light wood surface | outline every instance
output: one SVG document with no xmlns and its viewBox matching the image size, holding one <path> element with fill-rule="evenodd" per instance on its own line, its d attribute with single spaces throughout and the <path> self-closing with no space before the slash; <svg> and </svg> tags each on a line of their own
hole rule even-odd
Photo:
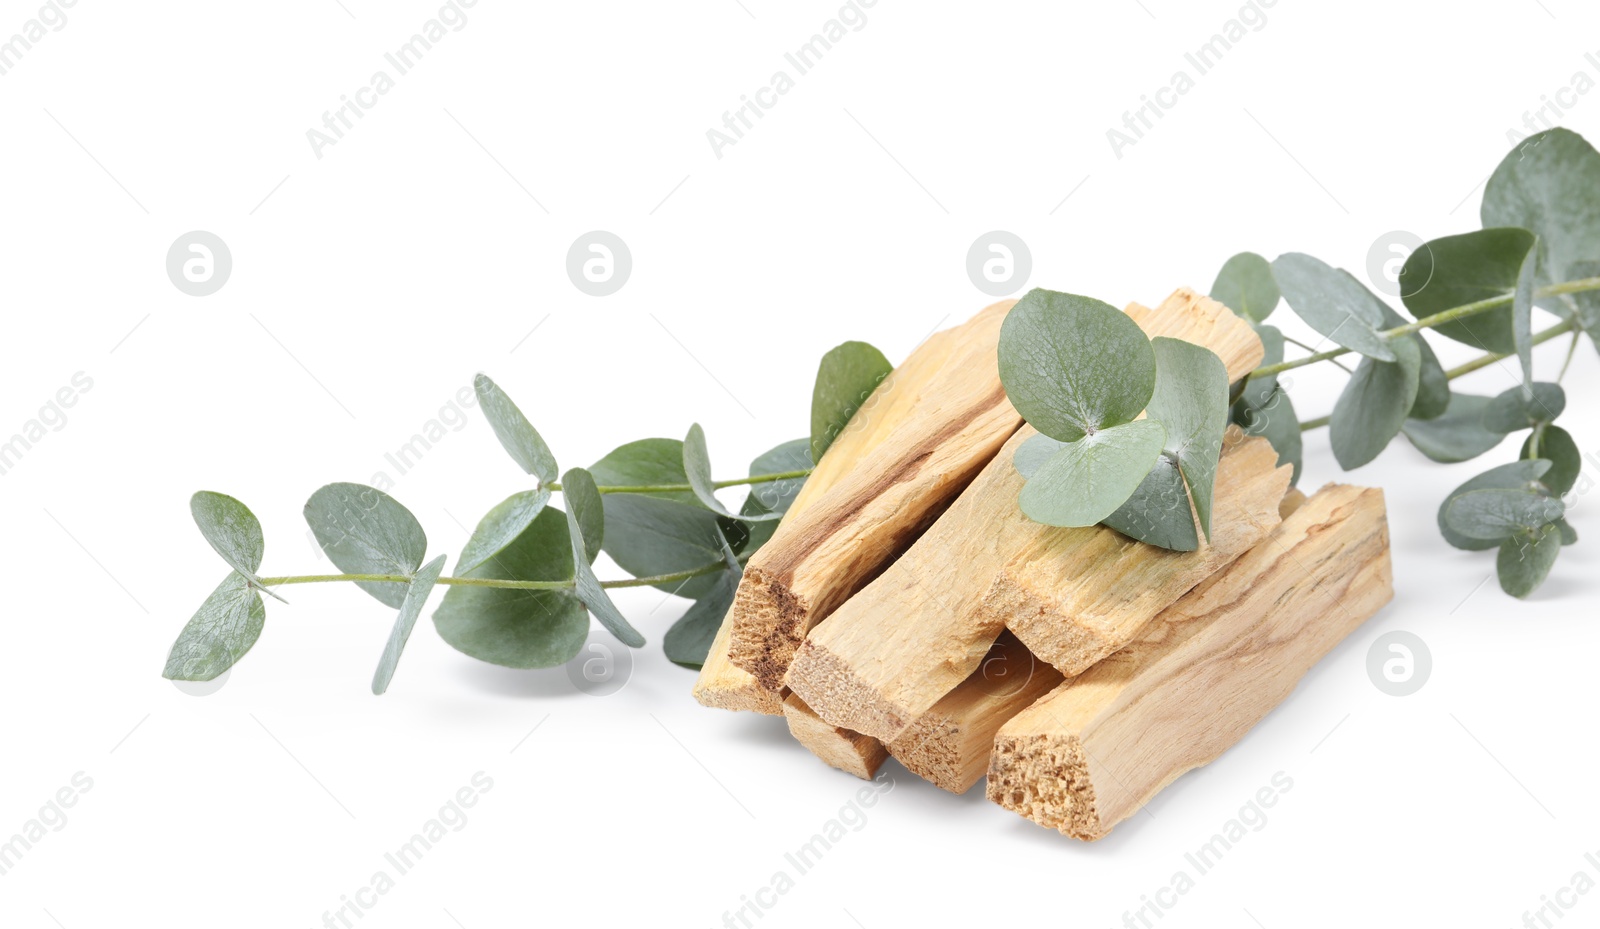
<svg viewBox="0 0 1600 929">
<path fill-rule="evenodd" d="M 990 763 L 987 792 L 991 800 L 1041 824 L 1081 839 L 1099 839 L 1181 774 L 1215 759 L 1289 695 L 1303 675 L 1323 656 L 1392 598 L 1392 575 L 1384 504 L 1381 491 L 1331 484 L 1308 498 L 1262 543 L 1165 610 L 1135 642 L 1064 684 L 1001 727 Z"/>
</svg>

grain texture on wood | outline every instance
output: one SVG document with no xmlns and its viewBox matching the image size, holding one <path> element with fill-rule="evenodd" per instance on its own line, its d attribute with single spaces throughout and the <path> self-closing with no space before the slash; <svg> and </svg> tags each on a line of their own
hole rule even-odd
<svg viewBox="0 0 1600 929">
<path fill-rule="evenodd" d="M 985 775 L 996 734 L 1003 724 L 1061 684 L 1062 676 L 1050 666 L 1035 659 L 1013 635 L 1002 632 L 977 669 L 904 731 L 901 736 L 887 745 L 889 753 L 909 770 L 945 790 L 961 795 Z"/>
<path fill-rule="evenodd" d="M 1331 484 L 1307 499 L 1262 543 L 1165 610 L 1136 641 L 1063 685 L 1000 728 L 991 762 L 987 791 L 991 800 L 1041 824 L 1082 839 L 1099 839 L 1181 774 L 1216 758 L 1290 694 L 1305 672 L 1393 597 L 1385 506 L 1381 491 Z"/>
<path fill-rule="evenodd" d="M 782 711 L 787 720 L 791 735 L 820 759 L 833 767 L 862 779 L 871 780 L 889 755 L 882 743 L 875 739 L 834 726 L 821 719 L 797 697 L 791 694 L 782 703 Z"/>
<path fill-rule="evenodd" d="M 1037 533 L 1014 551 L 983 597 L 979 614 L 1010 629 L 1034 654 L 1068 676 L 1078 674 L 1132 640 L 1163 609 L 1262 540 L 1280 521 L 1279 506 L 1287 490 L 1292 468 L 1277 466 L 1277 453 L 1264 438 L 1244 437 L 1231 427 L 1217 475 L 1215 514 L 1210 542 L 1191 552 L 1170 551 L 1136 542 L 1103 527 L 1076 529 L 1053 528 Z"/>
<path fill-rule="evenodd" d="M 769 690 L 779 691 L 789 662 L 803 636 L 901 553 L 975 476 L 1022 423 L 999 382 L 997 354 L 999 328 L 1013 300 L 989 306 L 964 325 L 934 335 L 878 388 L 884 400 L 864 406 L 841 435 L 842 443 L 854 429 L 871 435 L 876 446 L 864 454 L 840 458 L 843 469 L 832 486 L 813 491 L 800 511 L 785 519 L 769 542 L 750 559 L 732 605 L 731 660 Z M 839 442 L 825 454 L 823 464 L 831 468 Z"/>
<path fill-rule="evenodd" d="M 1143 545 L 1104 527 L 1064 530 L 1033 523 L 1021 513 L 1016 500 L 1024 482 L 1010 461 L 1015 449 L 1034 432 L 1024 426 L 934 526 L 888 569 L 810 634 L 789 671 L 786 681 L 821 717 L 834 724 L 890 742 L 973 672 L 1011 617 L 1003 611 L 1007 598 L 1030 592 L 1045 573 L 1083 570 L 1085 552 L 1160 583 L 1158 592 L 1142 594 L 1123 622 L 1084 642 L 1085 650 L 1106 653 L 1130 639 L 1143 624 L 1214 569 L 1212 552 L 1174 553 Z M 1220 551 L 1224 542 L 1233 556 L 1273 526 L 1290 470 L 1274 468 L 1276 457 L 1264 439 L 1244 440 L 1233 430 L 1218 473 L 1215 523 Z M 1216 302 L 1179 289 L 1155 311 L 1135 306 L 1128 311 L 1150 335 L 1199 340 L 1218 354 L 1235 380 L 1259 365 L 1263 348 L 1249 325 Z M 1114 572 L 1098 571 L 1091 583 L 1077 587 L 1077 596 L 1090 607 L 1127 595 Z M 1070 606 L 1036 597 L 1035 610 Z M 1045 563 L 1030 568 L 1019 555 Z"/>
<path fill-rule="evenodd" d="M 1012 300 L 989 307 L 968 324 L 934 334 L 917 348 L 881 383 L 835 439 L 791 505 L 779 529 L 767 546 L 790 544 L 795 531 L 786 527 L 843 481 L 853 469 L 913 421 L 920 399 L 940 380 L 951 360 L 972 349 L 964 343 L 992 340 L 997 343 L 999 323 Z M 782 692 L 758 683 L 755 677 L 731 659 L 734 613 L 731 609 L 721 626 L 694 687 L 695 700 L 708 707 L 759 712 L 775 716 L 782 713 Z"/>
</svg>

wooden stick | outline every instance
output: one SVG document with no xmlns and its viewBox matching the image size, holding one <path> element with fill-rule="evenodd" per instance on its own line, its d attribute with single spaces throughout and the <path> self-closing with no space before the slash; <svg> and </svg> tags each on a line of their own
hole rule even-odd
<svg viewBox="0 0 1600 929">
<path fill-rule="evenodd" d="M 966 325 L 932 335 L 884 380 L 835 439 L 791 505 L 782 525 L 763 550 L 797 545 L 791 523 L 849 477 L 854 468 L 902 431 L 917 428 L 920 401 L 944 375 L 952 360 L 973 349 L 970 343 L 997 344 L 999 323 L 1014 301 L 1004 301 L 986 309 Z M 782 694 L 778 689 L 760 685 L 750 672 L 732 662 L 731 653 L 735 610 L 729 612 L 717 634 L 694 688 L 695 700 L 709 707 L 760 712 L 772 715 L 782 714 Z"/>
<path fill-rule="evenodd" d="M 1330 484 L 1304 502 L 1268 539 L 1163 612 L 1138 641 L 1067 682 L 1001 728 L 991 761 L 987 793 L 991 800 L 1041 824 L 1081 839 L 1099 839 L 1178 776 L 1219 756 L 1289 694 L 1303 675 L 1324 655 L 1392 598 L 1392 574 L 1382 491 Z"/>
<path fill-rule="evenodd" d="M 996 734 L 1003 724 L 1062 683 L 1062 675 L 1049 665 L 1036 660 L 1012 634 L 1001 633 L 977 670 L 910 726 L 886 748 L 905 767 L 943 789 L 960 795 L 985 776 Z"/>
<path fill-rule="evenodd" d="M 882 743 L 878 740 L 827 724 L 797 697 L 791 694 L 782 701 L 782 710 L 794 738 L 818 757 L 831 766 L 862 779 L 871 780 L 889 755 Z"/>
<path fill-rule="evenodd" d="M 810 635 L 789 671 L 786 683 L 828 722 L 890 742 L 973 672 L 1010 618 L 998 609 L 1000 601 L 985 602 L 991 587 L 1003 580 L 1002 596 L 1049 572 L 1075 571 L 1090 563 L 1068 552 L 1093 552 L 1094 558 L 1113 558 L 1119 570 L 1142 570 L 1143 576 L 1162 579 L 1158 592 L 1140 596 L 1124 623 L 1087 643 L 1108 651 L 1131 639 L 1140 626 L 1215 568 L 1213 552 L 1173 553 L 1134 542 L 1107 528 L 1060 530 L 1030 522 L 1016 506 L 1023 480 L 1010 462 L 1014 449 L 1034 433 L 1024 426 L 923 539 Z M 1259 438 L 1238 442 L 1236 430 L 1219 467 L 1215 524 L 1235 556 L 1272 527 L 1289 475 L 1287 467 L 1277 474 L 1271 446 Z M 1127 310 L 1149 334 L 1201 339 L 1222 358 L 1232 380 L 1243 376 L 1261 362 L 1262 346 L 1249 325 L 1221 305 L 1186 290 L 1178 290 L 1154 312 L 1135 305 Z M 1100 592 L 1081 586 L 1076 593 L 1087 602 L 1114 598 L 1120 582 L 1112 571 L 1091 572 Z M 1014 561 L 1022 551 L 1045 564 L 1034 569 Z"/>
<path fill-rule="evenodd" d="M 991 305 L 966 324 L 932 336 L 904 366 L 906 370 L 879 386 L 884 402 L 860 410 L 850 426 L 873 434 L 877 447 L 861 457 L 844 459 L 846 470 L 832 487 L 816 491 L 800 513 L 791 515 L 748 563 L 732 608 L 731 660 L 769 690 L 779 691 L 791 657 L 807 631 L 863 586 L 920 534 L 968 484 L 1021 424 L 998 378 L 997 347 L 1000 326 L 1013 300 Z"/>
</svg>

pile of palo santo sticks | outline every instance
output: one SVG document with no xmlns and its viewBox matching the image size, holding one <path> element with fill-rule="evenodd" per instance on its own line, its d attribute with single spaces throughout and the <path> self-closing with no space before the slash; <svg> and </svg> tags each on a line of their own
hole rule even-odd
<svg viewBox="0 0 1600 929">
<path fill-rule="evenodd" d="M 1174 552 L 1134 541 L 1106 527 L 1054 528 L 1028 521 L 1016 503 L 1023 480 L 1012 465 L 1012 451 L 1033 433 L 1008 401 L 997 369 L 997 343 L 1009 300 L 927 340 L 880 385 L 825 454 L 775 534 L 752 558 L 694 689 L 705 706 L 784 715 L 795 738 L 831 766 L 870 779 L 889 755 L 942 789 L 962 794 L 986 776 L 989 800 L 1082 840 L 1099 838 L 1179 775 L 1216 757 L 1284 699 L 1313 664 L 1393 597 L 1387 527 L 1381 491 L 1331 484 L 1308 497 L 1289 488 L 1290 474 L 1266 440 L 1229 429 L 1216 480 L 1213 534 L 1196 552 Z M 1149 335 L 1184 339 L 1215 351 L 1235 382 L 1261 363 L 1263 347 L 1249 324 L 1215 301 L 1181 288 L 1154 309 L 1131 304 L 1126 311 Z"/>
</svg>

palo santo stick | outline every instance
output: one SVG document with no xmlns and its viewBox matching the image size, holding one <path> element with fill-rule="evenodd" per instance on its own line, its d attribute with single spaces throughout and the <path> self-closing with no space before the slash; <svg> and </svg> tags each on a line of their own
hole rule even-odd
<svg viewBox="0 0 1600 929">
<path fill-rule="evenodd" d="M 876 739 L 833 726 L 819 717 L 797 697 L 792 694 L 782 701 L 782 711 L 787 720 L 791 735 L 814 754 L 831 766 L 862 779 L 871 780 L 888 755 L 883 744 Z"/>
<path fill-rule="evenodd" d="M 1289 694 L 1303 675 L 1324 655 L 1392 598 L 1392 574 L 1382 491 L 1330 484 L 1304 502 L 1268 539 L 1163 612 L 1138 641 L 1068 682 L 1002 727 L 991 759 L 988 798 L 1041 824 L 1081 839 L 1099 839 L 1178 776 L 1219 756 Z"/>
<path fill-rule="evenodd" d="M 1063 676 L 1048 665 L 1035 659 L 1012 634 L 1002 632 L 978 668 L 886 747 L 906 768 L 943 789 L 961 795 L 986 774 L 996 734 L 1002 725 L 1060 684 Z"/>
<path fill-rule="evenodd" d="M 792 656 L 805 634 L 899 554 L 981 470 L 1022 423 L 999 382 L 997 352 L 1000 325 L 1013 302 L 1008 300 L 985 309 L 965 325 L 932 336 L 905 366 L 911 369 L 879 386 L 885 401 L 862 407 L 846 432 L 857 426 L 877 437 L 877 448 L 858 458 L 839 456 L 847 468 L 832 487 L 816 491 L 800 513 L 791 515 L 748 563 L 732 607 L 731 660 L 770 690 L 778 691 Z M 835 456 L 831 447 L 823 462 Z"/>
<path fill-rule="evenodd" d="M 1132 640 L 1165 607 L 1262 540 L 1280 522 L 1279 509 L 1293 469 L 1276 467 L 1277 453 L 1264 438 L 1245 438 L 1231 430 L 1232 446 L 1225 449 L 1216 484 L 1216 511 L 1210 539 L 1194 552 L 1175 552 L 1137 543 L 1101 526 L 1087 529 L 1051 529 L 1034 534 L 1014 550 L 983 597 L 979 612 L 986 622 L 1004 624 L 1037 656 L 1068 676 L 1078 674 Z"/>
<path fill-rule="evenodd" d="M 890 742 L 974 671 L 1008 619 L 983 605 L 985 595 L 1017 553 L 1027 550 L 1046 561 L 1066 558 L 1062 551 L 1039 551 L 1042 538 L 1063 546 L 1097 541 L 1126 561 L 1148 560 L 1167 565 L 1166 601 L 1148 595 L 1142 602 L 1141 624 L 1204 577 L 1210 554 L 1168 552 L 1137 543 L 1106 528 L 1059 530 L 1033 523 L 1020 512 L 1016 500 L 1024 482 L 1010 461 L 1014 449 L 1034 433 L 1024 426 L 926 535 L 881 575 L 811 633 L 789 671 L 787 682 L 825 721 Z M 1154 311 L 1135 305 L 1127 310 L 1149 335 L 1201 340 L 1223 359 L 1231 380 L 1241 378 L 1261 362 L 1263 347 L 1248 323 L 1217 303 L 1181 288 Z M 1272 525 L 1290 472 L 1274 473 L 1275 456 L 1264 439 L 1230 442 L 1218 472 L 1216 526 L 1243 521 L 1265 533 Z M 1110 590 L 1119 583 L 1115 574 L 1102 572 L 1098 581 Z M 1220 536 L 1244 541 L 1236 530 Z M 1012 572 L 1026 578 L 1025 567 Z"/>
<path fill-rule="evenodd" d="M 952 363 L 961 363 L 977 347 L 997 345 L 999 323 L 1014 301 L 1005 301 L 987 308 L 968 324 L 934 334 L 918 347 L 881 383 L 835 439 L 791 505 L 777 533 L 764 549 L 796 544 L 791 523 L 850 475 L 853 469 L 903 429 L 914 430 L 926 411 L 916 412 L 923 399 Z M 748 710 L 774 715 L 782 713 L 782 696 L 777 688 L 762 686 L 753 675 L 731 661 L 734 611 L 729 612 L 717 634 L 694 688 L 695 699 L 705 706 L 733 710 Z"/>
</svg>

